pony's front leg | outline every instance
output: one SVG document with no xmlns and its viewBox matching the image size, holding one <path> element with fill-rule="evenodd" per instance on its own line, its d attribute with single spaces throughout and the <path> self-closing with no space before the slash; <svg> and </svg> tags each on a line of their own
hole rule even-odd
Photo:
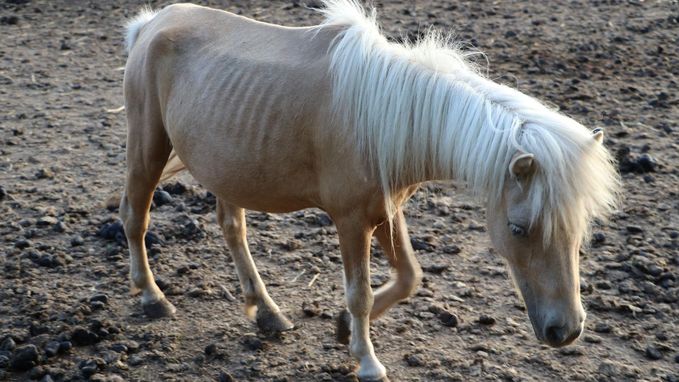
<svg viewBox="0 0 679 382">
<path fill-rule="evenodd" d="M 345 282 L 345 290 L 348 309 L 351 315 L 351 329 L 350 352 L 359 362 L 358 378 L 363 381 L 378 381 L 386 378 L 386 369 L 375 356 L 374 349 L 369 337 L 369 321 L 374 298 L 370 283 L 370 242 L 374 228 L 364 222 L 362 218 L 352 217 L 337 219 L 337 226 L 344 268 Z"/>
</svg>

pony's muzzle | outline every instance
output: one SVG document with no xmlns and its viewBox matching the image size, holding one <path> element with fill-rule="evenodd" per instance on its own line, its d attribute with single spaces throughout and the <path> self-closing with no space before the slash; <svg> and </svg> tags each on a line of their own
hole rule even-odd
<svg viewBox="0 0 679 382">
<path fill-rule="evenodd" d="M 563 324 L 561 320 L 549 320 L 543 327 L 541 338 L 543 342 L 553 347 L 560 347 L 568 345 L 575 341 L 582 333 L 584 326 L 584 314 L 578 319 L 574 325 Z"/>
</svg>

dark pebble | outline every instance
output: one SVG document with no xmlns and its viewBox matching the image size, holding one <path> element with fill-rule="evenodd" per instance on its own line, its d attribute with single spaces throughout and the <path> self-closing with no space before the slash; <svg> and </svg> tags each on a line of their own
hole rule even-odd
<svg viewBox="0 0 679 382">
<path fill-rule="evenodd" d="M 445 310 L 442 310 L 438 315 L 438 317 L 441 322 L 444 326 L 451 327 L 457 327 L 460 321 L 458 317 L 454 314 Z"/>
<path fill-rule="evenodd" d="M 59 344 L 59 352 L 62 353 L 68 352 L 73 346 L 71 342 L 72 341 L 61 341 Z"/>
<path fill-rule="evenodd" d="M 220 371 L 219 376 L 218 374 L 217 381 L 220 382 L 234 382 L 235 380 L 233 376 L 229 373 L 225 371 Z"/>
<path fill-rule="evenodd" d="M 604 323 L 597 323 L 594 328 L 594 331 L 598 333 L 609 333 L 612 331 L 612 327 L 608 324 Z"/>
<path fill-rule="evenodd" d="M 103 304 L 107 304 L 108 302 L 108 297 L 106 294 L 100 293 L 101 294 L 96 294 L 91 297 L 90 297 L 89 301 L 92 302 L 99 301 L 97 302 L 102 302 Z"/>
<path fill-rule="evenodd" d="M 23 371 L 31 369 L 39 363 L 40 358 L 38 350 L 35 345 L 26 345 L 16 349 L 11 364 L 12 369 L 19 371 Z"/>
<path fill-rule="evenodd" d="M 8 194 L 4 187 L 0 186 L 0 201 L 5 200 L 7 198 Z"/>
<path fill-rule="evenodd" d="M 652 345 L 648 345 L 645 351 L 645 354 L 648 359 L 655 360 L 659 360 L 663 358 L 663 354 L 661 353 L 659 349 Z"/>
<path fill-rule="evenodd" d="M 487 315 L 481 315 L 478 321 L 480 324 L 485 325 L 494 325 L 496 322 L 495 318 L 492 317 Z"/>
<path fill-rule="evenodd" d="M 82 374 L 85 378 L 88 378 L 94 374 L 99 370 L 99 366 L 96 360 L 92 359 L 88 359 L 80 362 L 79 367 Z"/>
<path fill-rule="evenodd" d="M 304 302 L 302 304 L 302 310 L 306 317 L 314 317 L 319 315 L 320 313 L 320 309 L 317 302 L 310 303 Z"/>
<path fill-rule="evenodd" d="M 643 228 L 639 226 L 634 225 L 630 225 L 626 227 L 626 232 L 629 234 L 639 234 L 644 232 Z"/>
<path fill-rule="evenodd" d="M 18 17 L 14 15 L 9 15 L 11 16 L 4 16 L 0 17 L 0 24 L 7 25 L 17 25 L 19 21 L 19 19 Z"/>
<path fill-rule="evenodd" d="M 162 187 L 164 191 L 172 195 L 181 195 L 187 192 L 188 188 L 183 183 L 179 182 L 173 182 L 175 183 L 167 184 Z"/>
<path fill-rule="evenodd" d="M 162 245 L 164 244 L 164 240 L 157 234 L 151 231 L 148 231 L 145 236 L 145 244 L 148 249 L 157 245 Z"/>
<path fill-rule="evenodd" d="M 242 341 L 242 343 L 245 347 L 247 349 L 252 351 L 256 351 L 261 350 L 264 348 L 264 344 L 259 338 L 255 336 L 249 335 L 250 336 L 245 336 Z"/>
<path fill-rule="evenodd" d="M 71 335 L 71 340 L 76 346 L 80 346 L 91 345 L 96 343 L 100 340 L 98 335 L 87 329 L 80 327 L 76 327 L 73 331 Z"/>
<path fill-rule="evenodd" d="M 10 364 L 10 360 L 8 356 L 4 355 L 0 355 L 0 369 L 4 369 L 7 368 Z"/>
<path fill-rule="evenodd" d="M 422 250 L 427 252 L 431 252 L 435 249 L 433 245 L 419 238 L 415 237 L 411 238 L 411 244 L 414 250 Z"/>
<path fill-rule="evenodd" d="M 0 344 L 0 350 L 8 351 L 12 351 L 16 348 L 16 344 L 13 338 L 9 336 L 7 336 Z"/>
<path fill-rule="evenodd" d="M 84 239 L 79 235 L 75 235 L 71 240 L 70 244 L 74 247 L 80 246 L 84 244 Z"/>
<path fill-rule="evenodd" d="M 641 170 L 641 172 L 656 172 L 657 162 L 653 157 L 648 154 L 642 154 L 637 158 L 636 162 L 638 166 Z"/>
<path fill-rule="evenodd" d="M 19 248 L 20 249 L 24 249 L 30 247 L 32 244 L 29 240 L 21 238 L 15 241 L 15 247 Z"/>
<path fill-rule="evenodd" d="M 172 204 L 173 200 L 173 199 L 169 192 L 162 190 L 156 190 L 153 195 L 153 203 L 157 206 L 159 207 L 165 205 Z"/>
<path fill-rule="evenodd" d="M 592 242 L 596 244 L 602 244 L 604 243 L 606 239 L 604 234 L 601 232 L 597 232 L 592 235 Z"/>
<path fill-rule="evenodd" d="M 420 367 L 425 366 L 426 362 L 424 360 L 421 355 L 415 354 L 407 354 L 403 357 L 409 367 Z"/>
<path fill-rule="evenodd" d="M 204 350 L 205 355 L 210 356 L 216 354 L 218 351 L 218 347 L 217 345 L 213 343 L 206 346 Z"/>
<path fill-rule="evenodd" d="M 56 356 L 59 352 L 60 347 L 60 343 L 56 341 L 49 341 L 44 347 L 45 355 L 48 357 L 52 357 Z"/>
<path fill-rule="evenodd" d="M 122 244 L 126 242 L 126 239 L 122 222 L 119 220 L 115 220 L 115 221 L 104 224 L 98 231 L 96 235 L 105 239 L 115 241 Z"/>
</svg>

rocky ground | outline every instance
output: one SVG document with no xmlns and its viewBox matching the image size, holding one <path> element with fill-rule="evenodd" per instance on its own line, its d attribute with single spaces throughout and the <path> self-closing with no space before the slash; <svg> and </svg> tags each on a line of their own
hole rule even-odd
<svg viewBox="0 0 679 382">
<path fill-rule="evenodd" d="M 334 340 L 334 316 L 343 304 L 340 261 L 336 231 L 326 215 L 314 209 L 285 215 L 248 213 L 250 246 L 271 294 L 299 328 L 276 338 L 263 335 L 242 314 L 238 281 L 214 218 L 214 198 L 187 176 L 169 184 L 156 194 L 151 231 L 151 264 L 162 288 L 179 310 L 176 319 L 151 321 L 143 317 L 137 298 L 129 297 L 127 252 L 115 211 L 105 209 L 105 200 L 123 186 L 125 126 L 121 88 L 124 60 L 120 25 L 142 5 L 136 1 L 65 1 L 5 0 L 0 3 L 0 347 L 0 380 L 186 380 L 337 381 L 354 379 L 347 348 Z M 374 344 L 393 381 L 527 380 L 679 381 L 679 113 L 679 6 L 676 1 L 430 1 L 377 1 L 384 30 L 394 39 L 415 38 L 430 27 L 448 31 L 487 54 L 490 76 L 547 101 L 587 125 L 606 128 L 606 144 L 618 157 L 625 188 L 625 202 L 609 223 L 596 226 L 593 245 L 582 254 L 582 293 L 588 316 L 585 334 L 575 345 L 557 350 L 538 344 L 502 261 L 489 247 L 481 204 L 464 197 L 463 188 L 445 184 L 428 184 L 411 199 L 406 210 L 413 241 L 426 275 L 418 293 L 372 326 Z M 321 18 L 306 6 L 315 2 L 250 0 L 201 2 L 265 21 L 293 25 L 313 25 Z M 375 247 L 373 285 L 380 285 L 389 278 L 386 262 Z M 168 2 L 150 1 L 155 8 Z"/>
</svg>

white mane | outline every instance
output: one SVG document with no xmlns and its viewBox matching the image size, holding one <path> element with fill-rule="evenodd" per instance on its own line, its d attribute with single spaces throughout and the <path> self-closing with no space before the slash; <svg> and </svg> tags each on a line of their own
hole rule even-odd
<svg viewBox="0 0 679 382">
<path fill-rule="evenodd" d="M 531 181 L 529 193 L 533 214 L 530 225 L 540 222 L 544 231 L 543 241 L 548 243 L 559 227 L 572 235 L 586 235 L 591 219 L 605 215 L 615 207 L 619 181 L 608 152 L 592 138 L 592 132 L 568 117 L 548 108 L 535 99 L 509 87 L 495 83 L 481 76 L 466 62 L 464 54 L 446 45 L 443 39 L 431 33 L 421 41 L 412 45 L 391 43 L 382 35 L 376 22 L 374 8 L 369 15 L 355 0 L 326 0 L 323 12 L 327 18 L 321 26 L 340 26 L 345 28 L 333 43 L 331 68 L 335 112 L 354 133 L 359 146 L 378 169 L 383 189 L 387 195 L 395 187 L 431 179 L 454 179 L 466 182 L 474 195 L 486 195 L 491 208 L 501 201 L 504 183 L 509 177 L 508 167 L 512 156 L 519 150 L 534 154 L 539 169 Z M 393 212 L 394 205 L 387 205 L 388 209 Z"/>
</svg>

